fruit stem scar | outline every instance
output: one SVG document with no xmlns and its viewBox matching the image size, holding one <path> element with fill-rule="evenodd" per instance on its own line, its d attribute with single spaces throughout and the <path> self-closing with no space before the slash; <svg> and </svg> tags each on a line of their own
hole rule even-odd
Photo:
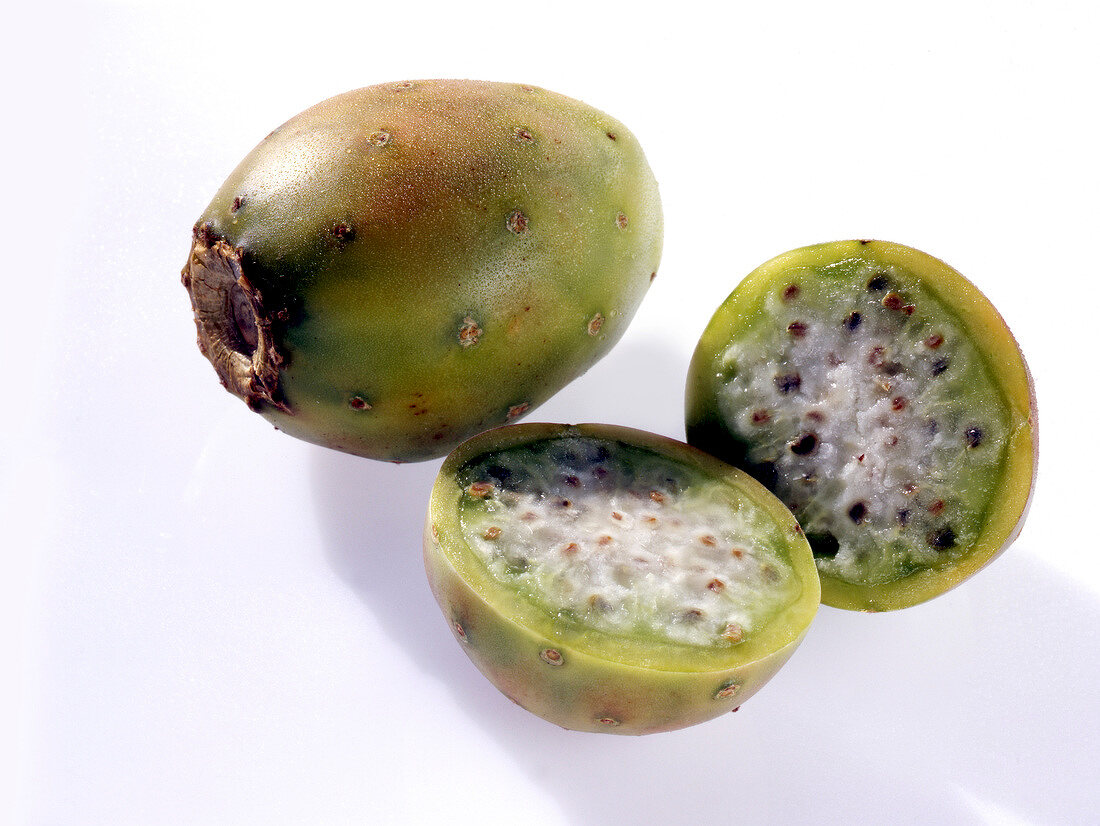
<svg viewBox="0 0 1100 826">
<path fill-rule="evenodd" d="M 225 387 L 244 400 L 255 411 L 267 404 L 287 413 L 292 412 L 283 399 L 279 378 L 279 368 L 284 359 L 273 343 L 271 328 L 273 320 L 284 315 L 281 311 L 271 312 L 264 305 L 259 291 L 251 284 L 243 270 L 243 251 L 230 245 L 216 234 L 208 223 L 195 227 L 192 249 L 182 273 L 182 281 L 190 296 L 200 349 L 212 364 Z"/>
</svg>

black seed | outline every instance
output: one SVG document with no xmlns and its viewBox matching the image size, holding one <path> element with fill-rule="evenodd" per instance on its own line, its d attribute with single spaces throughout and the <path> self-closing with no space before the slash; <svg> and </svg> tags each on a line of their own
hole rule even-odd
<svg viewBox="0 0 1100 826">
<path fill-rule="evenodd" d="M 849 518 L 856 524 L 862 523 L 867 513 L 867 508 L 864 502 L 857 502 L 851 506 L 848 512 Z"/>
<path fill-rule="evenodd" d="M 983 437 L 983 433 L 981 429 L 975 426 L 972 426 L 965 431 L 966 440 L 968 448 L 975 448 L 980 445 Z"/>
<path fill-rule="evenodd" d="M 947 550 L 955 546 L 956 542 L 956 535 L 951 527 L 948 526 L 941 529 L 929 532 L 926 538 L 929 545 L 934 549 L 940 551 Z"/>
<path fill-rule="evenodd" d="M 236 196 L 232 204 L 231 209 L 231 213 L 236 213 L 243 205 L 245 200 L 243 196 Z"/>
<path fill-rule="evenodd" d="M 814 433 L 810 432 L 803 435 L 796 440 L 789 443 L 790 450 L 797 455 L 803 456 L 811 454 L 816 448 L 818 443 L 818 438 Z"/>
<path fill-rule="evenodd" d="M 807 534 L 807 539 L 815 557 L 832 558 L 836 556 L 840 548 L 838 539 L 831 533 L 826 532 L 819 534 Z"/>
<path fill-rule="evenodd" d="M 934 419 L 928 419 L 926 426 L 928 434 L 933 436 L 937 433 L 939 429 L 938 422 Z"/>
<path fill-rule="evenodd" d="M 793 373 L 774 376 L 775 384 L 778 390 L 783 393 L 789 393 L 800 388 L 801 380 L 799 373 Z"/>
<path fill-rule="evenodd" d="M 931 375 L 936 376 L 940 375 L 948 368 L 949 362 L 947 358 L 940 358 L 931 363 Z"/>
<path fill-rule="evenodd" d="M 775 463 L 770 461 L 765 461 L 751 466 L 747 469 L 749 473 L 766 487 L 773 488 L 777 485 L 779 477 L 778 471 Z"/>
<path fill-rule="evenodd" d="M 504 482 L 511 478 L 512 474 L 511 470 L 501 465 L 495 464 L 487 467 L 486 470 L 487 475 L 499 482 Z"/>
<path fill-rule="evenodd" d="M 900 509 L 896 512 L 896 516 L 898 523 L 902 526 L 908 525 L 910 514 L 910 509 Z"/>
<path fill-rule="evenodd" d="M 797 321 L 793 321 L 788 325 L 787 330 L 794 338 L 801 338 L 805 335 L 807 328 L 803 322 Z"/>
<path fill-rule="evenodd" d="M 853 312 L 843 321 L 843 326 L 850 331 L 853 331 L 860 326 L 862 319 L 861 313 Z"/>
<path fill-rule="evenodd" d="M 888 285 L 888 280 L 885 273 L 878 273 L 870 279 L 867 284 L 868 291 L 883 291 Z"/>
<path fill-rule="evenodd" d="M 349 243 L 355 239 L 355 229 L 342 221 L 333 228 L 332 232 L 338 242 L 342 244 Z"/>
</svg>

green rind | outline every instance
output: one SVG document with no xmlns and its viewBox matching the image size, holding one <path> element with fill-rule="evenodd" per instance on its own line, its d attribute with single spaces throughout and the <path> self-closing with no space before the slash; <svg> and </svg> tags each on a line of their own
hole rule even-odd
<svg viewBox="0 0 1100 826">
<path fill-rule="evenodd" d="M 424 535 L 424 558 L 430 586 L 445 616 L 470 659 L 500 691 L 528 710 L 567 729 L 624 734 L 644 734 L 681 728 L 710 719 L 736 708 L 769 680 L 790 657 L 806 633 L 819 605 L 819 583 L 809 546 L 789 511 L 765 488 L 745 474 L 690 446 L 650 433 L 607 425 L 523 424 L 486 432 L 463 444 L 445 460 L 432 491 Z M 714 649 L 631 639 L 592 630 L 577 636 L 570 627 L 553 621 L 518 594 L 491 577 L 466 543 L 458 517 L 462 489 L 456 480 L 462 465 L 484 453 L 562 435 L 580 435 L 623 442 L 693 465 L 712 478 L 726 480 L 786 529 L 793 573 L 803 587 L 798 600 L 749 641 L 735 647 Z M 561 653 L 561 665 L 547 664 L 540 654 L 548 648 Z"/>
<path fill-rule="evenodd" d="M 659 265 L 663 225 L 657 185 L 637 139 L 619 121 L 581 102 L 532 86 L 468 81 L 426 80 L 364 88 L 326 100 L 288 121 L 252 151 L 225 182 L 197 223 L 244 252 L 244 271 L 270 309 L 287 308 L 289 319 L 272 327 L 285 362 L 278 376 L 287 412 L 267 403 L 259 411 L 279 428 L 302 439 L 373 458 L 410 462 L 439 456 L 476 432 L 511 421 L 537 406 L 607 353 L 626 330 Z M 461 347 L 460 332 L 467 317 L 479 328 L 476 344 Z M 527 223 L 519 234 L 508 229 L 508 215 L 521 210 Z M 342 223 L 355 232 L 351 241 L 339 242 L 333 229 Z M 356 395 L 370 407 L 348 405 Z"/>
<path fill-rule="evenodd" d="M 1038 435 L 1036 401 L 1032 377 L 1022 354 L 1006 323 L 986 297 L 966 278 L 944 262 L 918 250 L 895 243 L 851 240 L 810 246 L 778 255 L 749 274 L 716 311 L 699 340 L 689 368 L 685 406 L 688 443 L 735 464 L 743 461 L 743 447 L 731 435 L 720 414 L 717 401 L 721 370 L 718 362 L 734 331 L 753 321 L 767 291 L 774 288 L 778 280 L 855 257 L 885 264 L 898 264 L 920 277 L 921 287 L 933 293 L 971 339 L 1002 394 L 1012 422 L 1000 494 L 991 505 L 982 530 L 966 556 L 956 562 L 922 570 L 892 582 L 864 586 L 823 575 L 821 585 L 823 604 L 851 610 L 881 611 L 905 608 L 931 599 L 962 583 L 1004 551 L 1019 536 L 1033 493 L 1037 469 Z"/>
</svg>

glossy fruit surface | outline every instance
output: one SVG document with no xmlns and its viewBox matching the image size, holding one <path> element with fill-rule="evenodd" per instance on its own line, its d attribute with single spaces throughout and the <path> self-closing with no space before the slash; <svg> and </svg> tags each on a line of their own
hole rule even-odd
<svg viewBox="0 0 1100 826">
<path fill-rule="evenodd" d="M 822 602 L 842 608 L 873 610 L 900 609 L 929 599 L 964 581 L 1006 548 L 1020 532 L 1034 485 L 1037 448 L 1036 407 L 1031 378 L 1019 348 L 1000 315 L 976 287 L 942 261 L 906 246 L 876 241 L 846 241 L 797 249 L 771 260 L 746 277 L 714 315 L 695 350 L 687 387 L 687 441 L 751 472 L 793 510 L 809 538 L 822 579 Z"/>
<path fill-rule="evenodd" d="M 530 85 L 427 79 L 369 87 L 327 99 L 277 128 L 242 161 L 198 220 L 183 280 L 191 296 L 201 346 L 226 387 L 288 434 L 344 451 L 379 459 L 410 461 L 438 457 L 475 432 L 518 419 L 600 359 L 623 334 L 657 270 L 662 240 L 662 215 L 656 183 L 638 141 L 619 121 L 580 102 Z"/>
<path fill-rule="evenodd" d="M 603 425 L 524 424 L 485 432 L 459 447 L 444 463 L 431 494 L 423 551 L 430 584 L 449 626 L 472 661 L 504 694 L 535 714 L 569 729 L 640 735 L 687 726 L 733 710 L 754 693 L 788 660 L 807 630 L 819 604 L 819 584 L 808 543 L 789 511 L 759 483 L 737 470 L 680 442 L 630 429 Z"/>
</svg>

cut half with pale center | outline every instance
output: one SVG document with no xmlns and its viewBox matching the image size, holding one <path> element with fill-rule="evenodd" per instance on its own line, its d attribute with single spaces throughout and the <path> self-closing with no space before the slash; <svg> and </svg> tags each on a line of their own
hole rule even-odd
<svg viewBox="0 0 1100 826">
<path fill-rule="evenodd" d="M 680 728 L 732 710 L 763 685 L 790 656 L 808 628 L 819 601 L 819 586 L 810 548 L 798 524 L 782 503 L 751 477 L 683 443 L 631 429 L 601 425 L 526 424 L 496 429 L 465 443 L 445 461 L 433 489 L 425 536 L 425 561 L 432 589 L 453 631 L 474 663 L 501 691 L 528 710 L 569 729 L 637 734 Z"/>
<path fill-rule="evenodd" d="M 798 518 L 813 548 L 826 604 L 850 609 L 883 610 L 906 607 L 930 599 L 969 577 L 1007 547 L 1020 531 L 1034 485 L 1037 439 L 1034 389 L 1022 353 L 1002 318 L 975 286 L 943 262 L 911 248 L 877 241 L 847 241 L 799 249 L 773 259 L 749 275 L 714 314 L 695 351 L 687 387 L 687 441 L 747 470 L 781 498 Z"/>
</svg>

